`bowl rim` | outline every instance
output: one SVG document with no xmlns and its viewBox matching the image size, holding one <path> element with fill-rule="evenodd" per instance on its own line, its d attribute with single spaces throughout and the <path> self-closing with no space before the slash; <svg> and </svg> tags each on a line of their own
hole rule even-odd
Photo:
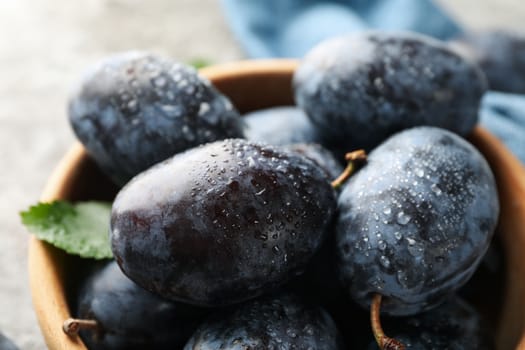
<svg viewBox="0 0 525 350">
<path fill-rule="evenodd" d="M 56 248 L 30 234 L 28 253 L 29 280 L 33 304 L 39 325 L 47 346 L 51 349 L 64 349 L 83 350 L 87 349 L 79 337 L 68 337 L 62 330 L 62 322 L 71 316 L 65 295 L 65 288 L 63 283 L 65 279 L 64 264 L 67 264 L 67 255 Z M 506 202 L 502 204 L 501 226 L 503 242 L 507 257 L 511 261 L 520 262 L 522 253 L 519 249 L 520 245 L 525 247 L 525 225 L 516 227 L 511 224 L 525 218 L 525 168 L 517 158 L 495 137 L 482 127 L 476 126 L 470 140 L 487 158 L 496 175 L 496 182 L 505 173 L 505 184 L 497 184 L 500 195 Z M 514 326 L 498 329 L 497 343 L 506 349 L 515 347 L 517 343 L 519 348 L 525 348 L 525 266 L 514 266 L 510 273 L 506 273 L 504 292 L 505 303 L 501 315 L 502 324 Z M 299 61 L 294 59 L 264 59 L 235 61 L 202 68 L 199 73 L 213 82 L 251 78 L 255 76 L 273 76 L 290 80 L 297 66 Z M 86 151 L 79 142 L 75 142 L 59 162 L 49 178 L 40 197 L 40 202 L 48 202 L 59 199 L 65 199 L 66 189 L 72 186 L 71 174 L 75 173 L 86 157 Z M 516 276 L 521 276 L 514 288 L 507 288 L 510 282 L 516 283 Z"/>
</svg>

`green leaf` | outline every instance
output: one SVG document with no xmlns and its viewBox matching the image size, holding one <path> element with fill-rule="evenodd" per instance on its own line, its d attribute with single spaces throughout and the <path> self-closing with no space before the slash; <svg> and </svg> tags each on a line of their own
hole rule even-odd
<svg viewBox="0 0 525 350">
<path fill-rule="evenodd" d="M 78 255 L 85 258 L 103 259 L 112 258 L 109 240 L 109 227 L 111 207 L 111 203 L 90 201 L 73 204 L 63 201 L 55 201 L 50 203 L 39 203 L 20 213 L 22 221 L 26 228 L 38 238 L 47 242 L 71 254 Z"/>
<path fill-rule="evenodd" d="M 188 63 L 196 69 L 200 69 L 210 65 L 213 63 L 211 61 L 203 58 L 195 58 L 191 60 Z"/>
</svg>

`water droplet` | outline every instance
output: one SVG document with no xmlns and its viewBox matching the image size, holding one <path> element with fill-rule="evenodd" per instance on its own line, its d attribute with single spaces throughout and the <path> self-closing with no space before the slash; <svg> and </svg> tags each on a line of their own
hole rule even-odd
<svg viewBox="0 0 525 350">
<path fill-rule="evenodd" d="M 387 215 L 391 214 L 391 210 L 392 211 L 390 207 L 386 207 L 383 211 L 384 214 Z"/>
<path fill-rule="evenodd" d="M 402 270 L 398 270 L 396 275 L 397 279 L 397 280 L 402 286 L 406 288 L 408 285 L 408 280 L 406 272 Z"/>
<path fill-rule="evenodd" d="M 409 252 L 412 256 L 417 257 L 421 256 L 423 252 L 423 245 L 417 242 L 413 239 L 409 238 L 407 238 L 408 243 L 408 247 L 407 248 Z"/>
<path fill-rule="evenodd" d="M 415 172 L 416 176 L 420 177 L 421 179 L 424 175 L 424 170 L 420 168 L 416 168 L 418 169 L 415 169 Z"/>
<path fill-rule="evenodd" d="M 397 231 L 394 233 L 394 235 L 397 240 L 401 240 L 402 238 L 402 236 L 401 232 Z"/>
<path fill-rule="evenodd" d="M 383 251 L 384 250 L 385 250 L 387 245 L 385 241 L 381 240 L 379 240 L 378 243 L 378 249 Z"/>
<path fill-rule="evenodd" d="M 195 140 L 195 136 L 193 132 L 191 130 L 188 125 L 184 125 L 181 130 L 182 130 L 183 135 L 186 140 L 191 141 Z"/>
<path fill-rule="evenodd" d="M 205 102 L 202 102 L 200 105 L 198 113 L 201 116 L 208 112 L 210 110 L 210 106 L 209 103 Z"/>
<path fill-rule="evenodd" d="M 165 77 L 161 76 L 159 76 L 155 78 L 154 77 L 153 82 L 154 86 L 161 88 L 165 86 L 167 81 Z"/>
<path fill-rule="evenodd" d="M 380 258 L 380 262 L 382 266 L 383 265 L 386 268 L 390 267 L 390 260 L 385 256 L 383 254 Z"/>
<path fill-rule="evenodd" d="M 296 338 L 297 337 L 297 333 L 293 328 L 289 328 L 286 330 L 286 334 L 292 338 Z"/>
<path fill-rule="evenodd" d="M 373 82 L 374 86 L 379 90 L 381 90 L 385 87 L 384 86 L 382 79 L 380 77 L 376 77 Z"/>
<path fill-rule="evenodd" d="M 183 114 L 183 110 L 182 109 L 180 106 L 168 105 L 162 105 L 160 108 L 165 115 L 171 118 L 178 117 L 182 115 Z"/>
<path fill-rule="evenodd" d="M 228 110 L 228 111 L 233 109 L 233 106 L 229 100 L 229 99 L 224 98 L 226 99 L 223 100 L 225 109 Z"/>
<path fill-rule="evenodd" d="M 186 89 L 185 92 L 190 95 L 194 93 L 195 91 L 195 87 L 193 85 L 189 85 Z"/>
<path fill-rule="evenodd" d="M 397 221 L 400 225 L 404 225 L 408 224 L 411 219 L 411 217 L 403 212 L 404 211 L 400 211 L 397 215 Z"/>
<path fill-rule="evenodd" d="M 259 196 L 263 194 L 266 190 L 266 188 L 263 188 L 263 189 L 255 193 L 256 196 Z"/>
<path fill-rule="evenodd" d="M 441 189 L 439 188 L 437 184 L 432 184 L 431 186 L 431 190 L 438 196 L 440 196 L 442 193 Z"/>
<path fill-rule="evenodd" d="M 279 255 L 281 254 L 281 251 L 278 245 L 274 245 L 276 246 L 273 246 L 272 250 L 274 254 Z"/>
<path fill-rule="evenodd" d="M 257 238 L 261 240 L 266 241 L 268 239 L 268 235 L 265 233 L 259 233 L 261 234 L 257 234 L 256 237 Z"/>
<path fill-rule="evenodd" d="M 311 324 L 307 324 L 303 329 L 304 332 L 309 335 L 313 335 L 314 333 L 314 332 L 313 328 Z"/>
<path fill-rule="evenodd" d="M 134 113 L 137 112 L 138 108 L 138 101 L 134 99 L 131 99 L 127 104 L 127 108 L 130 113 Z"/>
<path fill-rule="evenodd" d="M 170 90 L 169 89 L 166 93 L 166 97 L 170 100 L 171 100 L 171 101 L 175 99 L 175 97 L 174 93 Z"/>
</svg>

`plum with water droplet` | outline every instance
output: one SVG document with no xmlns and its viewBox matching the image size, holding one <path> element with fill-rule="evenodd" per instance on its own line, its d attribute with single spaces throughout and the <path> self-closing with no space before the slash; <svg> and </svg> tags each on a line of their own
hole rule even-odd
<svg viewBox="0 0 525 350">
<path fill-rule="evenodd" d="M 416 127 L 394 135 L 371 152 L 366 165 L 348 180 L 339 198 L 336 241 L 340 276 L 347 291 L 361 306 L 368 307 L 372 295 L 377 293 L 383 296 L 382 312 L 392 315 L 409 315 L 429 309 L 440 303 L 445 297 L 459 288 L 471 277 L 487 250 L 496 226 L 499 210 L 498 193 L 493 175 L 485 159 L 471 144 L 454 133 L 436 127 Z"/>
<path fill-rule="evenodd" d="M 405 344 L 407 350 L 439 350 L 443 349 L 466 350 L 474 349 L 479 350 L 495 350 L 493 335 L 485 320 L 474 308 L 458 297 L 453 297 L 434 309 L 414 316 L 385 318 L 383 324 L 389 335 Z M 374 341 L 368 346 L 368 350 L 378 350 L 378 344 Z"/>
<path fill-rule="evenodd" d="M 342 149 L 347 152 L 363 148 L 369 151 L 395 132 L 418 125 L 430 125 L 448 129 L 462 135 L 470 133 L 477 121 L 481 98 L 486 89 L 485 77 L 477 66 L 456 53 L 441 42 L 429 37 L 413 33 L 368 31 L 329 39 L 314 47 L 302 60 L 294 75 L 293 81 L 295 100 L 319 129 L 325 141 L 331 144 L 330 148 Z"/>
<path fill-rule="evenodd" d="M 297 143 L 315 143 L 321 141 L 316 127 L 306 115 L 302 109 L 292 106 L 281 106 L 254 111 L 243 116 L 246 126 L 245 135 L 247 139 L 259 142 L 265 142 L 274 145 L 283 145 Z"/>
<path fill-rule="evenodd" d="M 111 261 L 101 268 L 97 269 L 84 281 L 79 293 L 77 307 L 77 318 L 96 321 L 97 325 L 95 329 L 81 329 L 79 334 L 89 349 L 166 349 L 181 348 L 186 342 L 208 311 L 197 307 L 165 300 L 149 292 L 138 286 L 125 276 L 115 262 Z"/>
<path fill-rule="evenodd" d="M 193 335 L 184 348 L 186 350 L 219 350 L 223 349 L 280 350 L 305 349 L 328 350 L 343 350 L 344 348 L 341 336 L 334 322 L 326 311 L 320 307 L 309 304 L 292 295 L 286 294 L 274 297 L 268 297 L 251 301 L 232 309 L 222 310 L 203 323 Z"/>
<path fill-rule="evenodd" d="M 156 55 L 142 52 L 127 52 L 109 57 L 93 67 L 85 75 L 70 97 L 68 109 L 69 119 L 75 133 L 86 149 L 104 172 L 117 184 L 122 185 L 131 178 L 152 165 L 169 157 L 174 154 L 204 143 L 232 137 L 243 137 L 243 124 L 238 113 L 227 98 L 214 88 L 208 80 L 198 75 L 193 68 Z"/>
<path fill-rule="evenodd" d="M 272 290 L 303 270 L 326 236 L 326 231 L 332 220 L 336 205 L 335 194 L 325 173 L 309 159 L 281 149 L 240 139 L 232 139 L 211 143 L 179 154 L 143 172 L 128 183 L 118 194 L 113 204 L 111 218 L 111 243 L 113 252 L 124 273 L 141 286 L 166 298 L 201 305 L 218 306 L 243 301 Z"/>
<path fill-rule="evenodd" d="M 343 166 L 339 163 L 331 152 L 319 144 L 315 143 L 295 143 L 293 144 L 283 145 L 282 147 L 287 150 L 291 151 L 308 158 L 311 160 L 326 172 L 328 178 L 331 181 L 337 178 L 344 170 Z"/>
</svg>

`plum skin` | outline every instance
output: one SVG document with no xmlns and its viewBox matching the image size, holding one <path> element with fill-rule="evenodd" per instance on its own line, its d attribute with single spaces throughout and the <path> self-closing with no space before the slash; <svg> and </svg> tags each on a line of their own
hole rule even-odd
<svg viewBox="0 0 525 350">
<path fill-rule="evenodd" d="M 498 219 L 499 205 L 497 190 L 493 175 L 486 161 L 476 149 L 466 141 L 453 133 L 433 127 L 417 127 L 394 135 L 370 153 L 367 164 L 347 182 L 339 198 L 338 205 L 339 215 L 336 226 L 340 276 L 347 291 L 362 307 L 368 307 L 373 293 L 383 294 L 382 312 L 392 315 L 410 315 L 436 306 L 448 295 L 462 286 L 472 275 L 489 246 Z"/>
<path fill-rule="evenodd" d="M 478 67 L 451 50 L 443 43 L 429 37 L 412 33 L 392 33 L 373 31 L 367 31 L 329 39 L 314 47 L 302 60 L 293 77 L 295 101 L 306 113 L 320 130 L 320 134 L 326 142 L 333 143 L 330 148 L 343 148 L 345 152 L 363 148 L 369 151 L 395 132 L 418 125 L 430 125 L 448 129 L 465 136 L 472 130 L 478 119 L 478 111 L 482 96 L 486 89 L 486 79 Z"/>
<path fill-rule="evenodd" d="M 222 310 L 216 313 L 202 324 L 193 335 L 185 346 L 184 350 L 205 350 L 238 349 L 267 350 L 273 349 L 290 350 L 297 349 L 340 350 L 345 349 L 342 338 L 334 322 L 328 313 L 321 307 L 306 303 L 292 294 L 275 295 L 250 301 L 229 310 Z"/>
<path fill-rule="evenodd" d="M 525 36 L 522 34 L 500 30 L 480 30 L 466 33 L 459 37 L 449 43 L 451 47 L 480 66 L 487 78 L 490 90 L 521 94 L 525 94 Z"/>
<path fill-rule="evenodd" d="M 252 141 L 263 142 L 274 145 L 284 145 L 296 143 L 317 143 L 321 140 L 317 133 L 317 129 L 301 108 L 293 106 L 281 106 L 257 110 L 246 114 L 242 117 L 246 125 L 245 132 L 245 138 Z"/>
<path fill-rule="evenodd" d="M 222 94 L 206 79 L 200 76 L 193 68 L 157 55 L 145 52 L 131 51 L 110 56 L 90 69 L 72 92 L 68 104 L 68 112 L 70 123 L 77 137 L 104 173 L 118 185 L 122 186 L 131 178 L 154 164 L 170 157 L 174 154 L 204 143 L 222 139 L 243 136 L 243 124 L 239 114 L 228 99 Z"/>
<path fill-rule="evenodd" d="M 98 324 L 99 330 L 81 330 L 79 334 L 89 349 L 142 349 L 146 348 L 165 349 L 171 349 L 175 347 L 182 347 L 202 320 L 209 312 L 209 310 L 180 303 L 165 300 L 141 288 L 124 275 L 114 260 L 110 261 L 95 269 L 83 283 L 78 296 L 77 307 L 77 317 L 83 319 L 94 319 Z"/>
<path fill-rule="evenodd" d="M 243 301 L 274 289 L 301 271 L 325 238 L 325 232 L 332 219 L 336 207 L 335 192 L 330 185 L 323 170 L 307 158 L 270 146 L 239 139 L 233 139 L 211 143 L 179 154 L 137 176 L 119 192 L 112 208 L 110 237 L 113 252 L 124 273 L 141 286 L 166 298 L 204 306 L 218 306 Z"/>
<path fill-rule="evenodd" d="M 388 330 L 389 336 L 403 343 L 407 350 L 444 349 L 466 350 L 470 349 L 489 350 L 495 350 L 493 334 L 485 319 L 470 305 L 455 295 L 439 306 L 429 311 L 414 316 L 385 318 L 382 321 L 384 328 Z M 379 350 L 375 341 L 368 346 L 367 350 Z"/>
</svg>

